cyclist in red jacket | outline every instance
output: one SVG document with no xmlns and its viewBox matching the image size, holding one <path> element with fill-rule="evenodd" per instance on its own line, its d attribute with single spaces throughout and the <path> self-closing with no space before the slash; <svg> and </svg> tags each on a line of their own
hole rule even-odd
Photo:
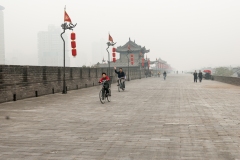
<svg viewBox="0 0 240 160">
<path fill-rule="evenodd" d="M 102 91 L 103 96 L 101 97 L 104 97 L 104 94 L 106 90 L 106 95 L 108 96 L 112 96 L 110 95 L 109 94 L 109 84 L 110 78 L 106 75 L 107 74 L 103 72 L 102 75 L 102 77 L 99 81 L 99 83 L 104 83 L 103 88 L 103 93 Z"/>
</svg>

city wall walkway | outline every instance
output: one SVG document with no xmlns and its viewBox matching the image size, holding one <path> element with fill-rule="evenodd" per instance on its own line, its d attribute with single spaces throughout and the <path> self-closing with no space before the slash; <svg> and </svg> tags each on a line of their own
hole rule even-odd
<svg viewBox="0 0 240 160">
<path fill-rule="evenodd" d="M 189 159 L 240 160 L 240 87 L 209 80 L 205 80 L 201 83 L 193 83 L 193 79 L 192 75 L 182 75 L 168 75 L 166 82 L 162 78 L 149 78 L 127 82 L 125 92 L 118 92 L 116 84 L 112 84 L 112 102 L 101 104 L 98 97 L 100 86 L 71 91 L 66 95 L 59 94 L 49 95 L 0 104 L 0 159 L 11 159 L 68 160 L 72 159 L 81 160 L 122 160 Z M 7 115 L 11 119 L 5 119 Z"/>
</svg>

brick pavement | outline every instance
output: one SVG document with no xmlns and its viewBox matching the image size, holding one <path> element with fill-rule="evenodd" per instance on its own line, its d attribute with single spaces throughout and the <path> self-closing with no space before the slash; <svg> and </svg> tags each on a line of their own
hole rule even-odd
<svg viewBox="0 0 240 160">
<path fill-rule="evenodd" d="M 86 88 L 81 90 L 69 91 L 67 95 L 57 94 L 22 100 L 0 104 L 0 160 L 7 160 L 20 159 L 27 160 L 44 159 L 55 160 L 122 160 L 189 159 L 240 160 L 240 87 L 235 86 L 218 82 L 205 80 L 201 83 L 194 84 L 193 79 L 191 75 L 168 75 L 166 82 L 162 78 L 149 78 L 127 82 L 125 92 L 117 92 L 116 83 L 112 87 L 112 103 L 101 104 L 98 99 L 99 87 Z M 9 120 L 5 119 L 5 116 L 10 116 Z"/>
</svg>

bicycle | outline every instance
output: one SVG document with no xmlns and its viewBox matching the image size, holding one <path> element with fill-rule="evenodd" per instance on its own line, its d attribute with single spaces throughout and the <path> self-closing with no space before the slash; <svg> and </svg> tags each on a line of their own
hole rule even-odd
<svg viewBox="0 0 240 160">
<path fill-rule="evenodd" d="M 125 89 L 125 78 L 119 78 L 119 82 L 120 80 L 118 87 L 118 91 L 120 92 L 122 88 L 122 91 L 126 90 Z"/>
<path fill-rule="evenodd" d="M 108 88 L 109 92 L 108 96 L 105 91 L 104 86 L 104 84 L 108 81 L 104 81 L 100 84 L 102 84 L 102 89 L 100 90 L 99 97 L 101 103 L 104 104 L 106 102 L 106 98 L 109 103 L 111 100 L 111 90 L 112 89 Z M 101 92 L 105 92 L 104 94 Z"/>
</svg>

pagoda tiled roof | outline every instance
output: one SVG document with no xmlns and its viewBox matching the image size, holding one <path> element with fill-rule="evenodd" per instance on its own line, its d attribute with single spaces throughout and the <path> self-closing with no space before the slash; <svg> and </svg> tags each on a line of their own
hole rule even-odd
<svg viewBox="0 0 240 160">
<path fill-rule="evenodd" d="M 127 52 L 128 50 L 128 45 L 130 46 L 130 50 L 133 51 L 138 51 L 144 54 L 145 53 L 151 52 L 149 51 L 151 50 L 147 50 L 144 45 L 144 47 L 141 47 L 141 45 L 136 44 L 135 41 L 131 41 L 130 37 L 129 40 L 125 45 L 117 47 L 116 51 L 120 53 L 123 52 Z"/>
</svg>

